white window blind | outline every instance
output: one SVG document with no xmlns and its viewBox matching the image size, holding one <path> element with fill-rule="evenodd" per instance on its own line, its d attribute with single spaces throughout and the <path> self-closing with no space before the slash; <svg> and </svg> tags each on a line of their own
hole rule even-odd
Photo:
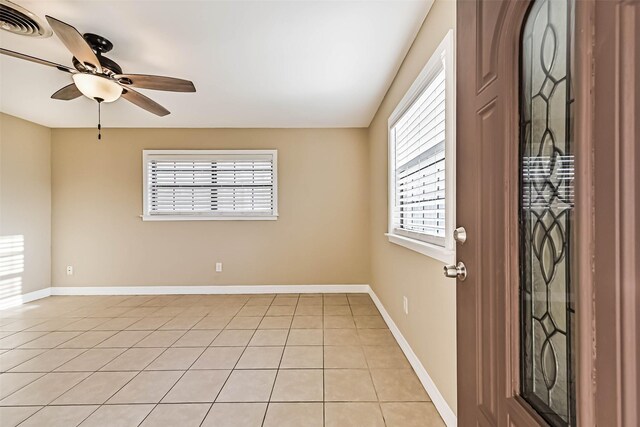
<svg viewBox="0 0 640 427">
<path fill-rule="evenodd" d="M 179 219 L 184 218 L 207 219 L 247 219 L 277 216 L 276 159 L 276 152 L 272 150 L 216 151 L 145 151 L 144 155 L 145 175 L 145 217 L 152 218 Z"/>
<path fill-rule="evenodd" d="M 441 245 L 445 243 L 445 129 L 445 69 L 441 62 L 440 67 L 432 73 L 432 77 L 421 92 L 392 126 L 390 130 L 394 152 L 394 160 L 392 177 L 394 190 L 394 198 L 391 213 L 392 228 L 395 233 Z"/>
</svg>

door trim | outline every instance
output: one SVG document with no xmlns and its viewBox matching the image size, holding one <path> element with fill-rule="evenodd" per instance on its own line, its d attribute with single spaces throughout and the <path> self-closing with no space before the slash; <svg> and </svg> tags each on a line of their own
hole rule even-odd
<svg viewBox="0 0 640 427">
<path fill-rule="evenodd" d="M 640 150 L 636 147 L 640 136 L 640 122 L 636 119 L 640 114 L 640 0 L 597 1 L 589 0 L 587 4 L 591 27 L 592 49 L 589 53 L 590 86 L 593 94 L 588 110 L 591 119 L 585 133 L 590 139 L 593 171 L 591 185 L 592 224 L 597 225 L 589 230 L 593 242 L 591 266 L 584 274 L 592 289 L 591 300 L 594 306 L 594 346 L 598 353 L 591 372 L 584 372 L 584 382 L 595 383 L 591 390 L 597 403 L 590 414 L 592 425 L 625 426 L 639 426 L 640 384 L 640 298 L 637 287 L 640 282 L 640 239 L 638 239 L 640 218 Z"/>
<path fill-rule="evenodd" d="M 593 244 L 583 242 L 593 242 L 595 230 L 592 212 L 594 208 L 592 199 L 594 154 L 593 130 L 593 106 L 591 97 L 586 98 L 577 96 L 575 102 L 575 138 L 576 154 L 575 177 L 576 236 L 582 236 L 583 244 L 575 244 L 574 253 L 576 260 L 576 281 L 581 284 L 576 289 L 576 304 L 578 308 L 576 312 L 576 417 L 580 425 L 595 426 L 595 357 L 596 351 L 595 342 L 595 300 L 593 276 Z M 576 93 L 591 93 L 594 85 L 593 76 L 593 24 L 594 2 L 590 0 L 581 2 L 576 0 L 575 23 L 575 42 L 584 48 L 575 50 L 575 67 L 574 80 Z"/>
</svg>

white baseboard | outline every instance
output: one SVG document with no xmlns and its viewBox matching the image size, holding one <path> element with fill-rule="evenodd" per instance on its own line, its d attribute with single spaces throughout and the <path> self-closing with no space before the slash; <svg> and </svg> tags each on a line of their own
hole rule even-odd
<svg viewBox="0 0 640 427">
<path fill-rule="evenodd" d="M 448 427 L 454 427 L 458 424 L 456 416 L 439 391 L 424 367 L 375 293 L 368 284 L 326 284 L 322 285 L 263 285 L 203 286 L 143 286 L 51 287 L 26 294 L 8 298 L 0 301 L 0 309 L 8 308 L 53 295 L 57 296 L 68 295 L 157 295 L 170 294 L 174 295 L 219 294 L 262 294 L 285 293 L 366 293 L 370 295 L 392 333 L 417 375 L 439 413 Z"/>
<path fill-rule="evenodd" d="M 321 285 L 240 285 L 218 286 L 127 286 L 105 287 L 101 286 L 93 287 L 51 287 L 51 295 L 162 295 L 211 294 L 215 295 L 224 294 L 261 294 L 284 293 L 368 293 L 370 288 L 368 284 L 325 284 Z"/>
<path fill-rule="evenodd" d="M 52 288 L 48 287 L 43 289 L 23 294 L 5 298 L 0 301 L 0 310 L 9 308 L 17 306 L 40 299 L 46 297 L 51 296 L 51 289 Z"/>
<path fill-rule="evenodd" d="M 455 427 L 457 424 L 457 417 L 440 392 L 422 364 L 390 316 L 373 290 L 370 287 L 369 293 L 396 340 L 410 363 L 439 413 L 448 427 Z"/>
</svg>

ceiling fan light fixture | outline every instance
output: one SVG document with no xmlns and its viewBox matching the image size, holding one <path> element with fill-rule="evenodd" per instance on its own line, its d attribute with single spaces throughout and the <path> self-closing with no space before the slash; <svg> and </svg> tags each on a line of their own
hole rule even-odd
<svg viewBox="0 0 640 427">
<path fill-rule="evenodd" d="M 107 78 L 92 74 L 82 73 L 77 73 L 72 76 L 75 84 L 80 92 L 87 97 L 93 100 L 99 99 L 103 102 L 113 102 L 120 98 L 124 89 L 115 82 Z"/>
</svg>

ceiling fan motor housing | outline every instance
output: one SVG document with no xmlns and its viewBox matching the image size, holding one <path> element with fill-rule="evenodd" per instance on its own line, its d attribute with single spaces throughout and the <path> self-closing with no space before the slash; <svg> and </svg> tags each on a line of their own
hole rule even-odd
<svg viewBox="0 0 640 427">
<path fill-rule="evenodd" d="M 103 70 L 103 73 L 107 75 L 122 74 L 122 70 L 120 66 L 114 61 L 108 58 L 101 55 L 96 55 L 98 59 Z M 78 71 L 83 72 L 90 71 L 88 68 L 74 57 L 72 59 L 73 65 Z"/>
<path fill-rule="evenodd" d="M 105 38 L 99 35 L 91 33 L 84 33 L 83 37 L 95 53 L 97 58 L 98 59 L 105 75 L 109 75 L 118 74 L 122 74 L 122 68 L 114 61 L 102 55 L 112 50 L 113 46 L 112 42 Z M 82 72 L 87 71 L 87 67 L 73 56 L 73 65 L 77 70 Z"/>
<path fill-rule="evenodd" d="M 94 51 L 98 54 L 106 53 L 112 50 L 113 46 L 112 42 L 105 38 L 99 35 L 91 33 L 84 33 L 83 37 Z"/>
</svg>

